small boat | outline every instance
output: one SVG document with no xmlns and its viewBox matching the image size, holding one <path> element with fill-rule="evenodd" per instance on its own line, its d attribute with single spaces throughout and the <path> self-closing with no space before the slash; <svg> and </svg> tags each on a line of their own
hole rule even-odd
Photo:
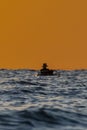
<svg viewBox="0 0 87 130">
<path fill-rule="evenodd" d="M 53 70 L 51 70 L 47 68 L 49 66 L 45 63 L 43 63 L 42 69 L 39 71 L 38 76 L 53 76 L 57 75 L 55 71 Z"/>
</svg>

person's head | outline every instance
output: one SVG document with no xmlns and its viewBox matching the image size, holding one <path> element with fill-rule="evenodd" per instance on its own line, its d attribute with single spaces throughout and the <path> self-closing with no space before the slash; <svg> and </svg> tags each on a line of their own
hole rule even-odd
<svg viewBox="0 0 87 130">
<path fill-rule="evenodd" d="M 45 70 L 48 66 L 47 63 L 43 63 L 43 66 L 42 66 Z"/>
</svg>

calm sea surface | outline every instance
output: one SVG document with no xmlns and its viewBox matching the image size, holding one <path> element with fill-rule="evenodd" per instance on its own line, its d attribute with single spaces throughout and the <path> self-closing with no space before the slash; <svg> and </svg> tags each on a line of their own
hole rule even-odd
<svg viewBox="0 0 87 130">
<path fill-rule="evenodd" d="M 37 72 L 36 71 L 26 70 L 2 70 L 4 69 L 0 70 L 0 130 L 87 130 L 87 70 L 64 71 L 61 70 L 57 72 L 61 73 L 60 74 L 60 77 L 56 76 L 36 76 Z"/>
</svg>

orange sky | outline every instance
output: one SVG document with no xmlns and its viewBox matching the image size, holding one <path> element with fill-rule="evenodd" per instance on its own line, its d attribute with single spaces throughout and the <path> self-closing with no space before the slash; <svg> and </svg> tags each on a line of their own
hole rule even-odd
<svg viewBox="0 0 87 130">
<path fill-rule="evenodd" d="M 40 68 L 43 62 L 47 62 L 50 68 L 61 69 L 72 69 L 87 68 L 87 0 L 1 0 L 0 3 L 0 68 L 32 68 L 36 69 Z"/>
</svg>

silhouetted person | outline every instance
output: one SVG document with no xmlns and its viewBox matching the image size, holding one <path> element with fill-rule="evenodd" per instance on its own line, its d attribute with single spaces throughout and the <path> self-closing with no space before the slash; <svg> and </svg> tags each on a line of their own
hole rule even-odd
<svg viewBox="0 0 87 130">
<path fill-rule="evenodd" d="M 41 70 L 40 69 L 41 75 L 53 75 L 53 70 L 49 70 L 47 67 L 49 66 L 45 63 L 44 62 Z"/>
</svg>

